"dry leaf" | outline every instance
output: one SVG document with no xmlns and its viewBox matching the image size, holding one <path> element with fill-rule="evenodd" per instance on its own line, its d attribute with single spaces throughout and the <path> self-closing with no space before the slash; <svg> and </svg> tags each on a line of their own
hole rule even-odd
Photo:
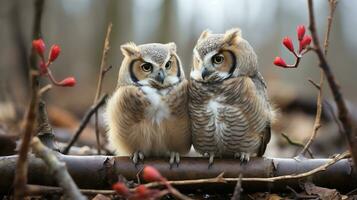
<svg viewBox="0 0 357 200">
<path fill-rule="evenodd" d="M 342 198 L 339 192 L 335 189 L 330 189 L 316 186 L 312 183 L 307 182 L 307 183 L 304 184 L 304 187 L 307 194 L 312 195 L 318 195 L 320 200 L 341 200 Z"/>
</svg>

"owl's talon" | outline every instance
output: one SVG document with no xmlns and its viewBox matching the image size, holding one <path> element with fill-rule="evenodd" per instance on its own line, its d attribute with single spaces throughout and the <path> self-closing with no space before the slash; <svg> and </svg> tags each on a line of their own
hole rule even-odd
<svg viewBox="0 0 357 200">
<path fill-rule="evenodd" d="M 139 159 L 143 161 L 144 159 L 144 155 L 140 150 L 138 153 Z"/>
<path fill-rule="evenodd" d="M 135 151 L 131 157 L 132 160 L 135 165 L 137 165 L 139 162 L 139 160 L 143 161 L 144 159 L 144 154 L 140 151 Z"/>
<path fill-rule="evenodd" d="M 180 163 L 180 154 L 179 153 L 175 153 L 176 164 L 177 166 L 178 167 Z"/>
<path fill-rule="evenodd" d="M 249 162 L 250 158 L 250 154 L 249 153 L 245 153 L 244 152 L 240 153 L 240 158 L 241 164 L 245 164 Z"/>
<path fill-rule="evenodd" d="M 171 170 L 173 166 L 175 163 L 178 168 L 180 161 L 180 154 L 176 152 L 170 152 L 170 159 L 169 161 L 170 167 Z"/>
<path fill-rule="evenodd" d="M 211 168 L 212 164 L 213 166 L 214 160 L 214 155 L 215 157 L 214 153 L 205 152 L 203 153 L 203 157 L 204 157 L 209 159 L 208 168 Z"/>
</svg>

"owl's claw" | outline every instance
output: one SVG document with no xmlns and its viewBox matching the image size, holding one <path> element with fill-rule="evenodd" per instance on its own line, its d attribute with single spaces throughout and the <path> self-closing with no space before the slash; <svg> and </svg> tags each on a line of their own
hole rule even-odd
<svg viewBox="0 0 357 200">
<path fill-rule="evenodd" d="M 172 168 L 175 163 L 178 168 L 180 161 L 180 154 L 177 152 L 170 152 L 170 158 L 169 162 L 170 166 L 170 170 Z"/>
<path fill-rule="evenodd" d="M 213 152 L 210 153 L 206 152 L 202 155 L 205 157 L 209 158 L 209 161 L 208 168 L 211 168 L 214 162 L 214 158 L 215 156 Z"/>
<path fill-rule="evenodd" d="M 144 154 L 140 151 L 135 151 L 132 156 L 131 158 L 134 164 L 137 165 L 141 159 L 142 162 L 144 159 Z"/>
<path fill-rule="evenodd" d="M 245 164 L 249 162 L 250 158 L 250 153 L 240 152 L 242 153 L 235 153 L 234 157 L 237 158 L 239 158 L 241 163 L 241 164 Z"/>
</svg>

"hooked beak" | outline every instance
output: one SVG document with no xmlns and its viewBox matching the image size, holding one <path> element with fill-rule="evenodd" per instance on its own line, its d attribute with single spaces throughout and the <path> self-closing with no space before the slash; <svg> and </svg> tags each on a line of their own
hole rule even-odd
<svg viewBox="0 0 357 200">
<path fill-rule="evenodd" d="M 202 77 L 202 79 L 204 79 L 208 77 L 210 75 L 211 75 L 212 72 L 208 71 L 207 68 L 204 67 L 201 73 Z"/>
<path fill-rule="evenodd" d="M 161 83 L 162 85 L 164 82 L 165 78 L 165 74 L 163 70 L 164 69 L 160 69 L 156 75 L 155 78 L 156 81 Z"/>
</svg>

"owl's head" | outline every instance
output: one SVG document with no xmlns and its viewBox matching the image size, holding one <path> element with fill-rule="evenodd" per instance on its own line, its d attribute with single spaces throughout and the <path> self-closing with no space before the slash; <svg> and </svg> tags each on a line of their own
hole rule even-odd
<svg viewBox="0 0 357 200">
<path fill-rule="evenodd" d="M 184 74 L 182 69 L 180 60 L 176 52 L 176 47 L 175 43 L 162 44 L 158 43 L 153 43 L 138 45 L 130 42 L 121 46 L 121 50 L 124 56 L 124 58 L 119 73 L 118 86 L 129 85 L 147 86 L 158 89 L 162 89 L 170 87 L 180 82 L 184 79 Z"/>
<path fill-rule="evenodd" d="M 213 34 L 206 30 L 201 34 L 193 51 L 193 65 L 191 73 L 191 79 L 202 82 L 209 83 L 222 81 L 231 77 L 244 76 L 253 76 L 257 71 L 257 57 L 253 49 L 247 41 L 242 38 L 241 29 L 235 28 L 225 32 L 224 34 Z"/>
</svg>

